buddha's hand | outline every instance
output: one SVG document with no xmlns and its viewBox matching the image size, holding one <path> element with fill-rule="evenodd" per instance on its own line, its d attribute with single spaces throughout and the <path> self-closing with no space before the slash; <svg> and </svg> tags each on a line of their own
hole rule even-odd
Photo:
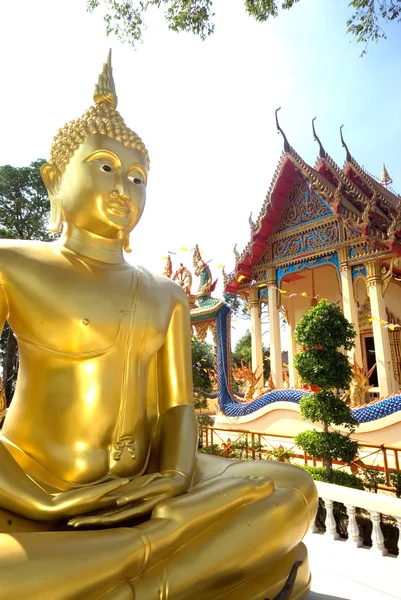
<svg viewBox="0 0 401 600">
<path fill-rule="evenodd" d="M 68 522 L 69 525 L 76 528 L 96 525 L 97 526 L 107 526 L 150 514 L 157 504 L 164 500 L 178 496 L 186 492 L 188 488 L 188 483 L 187 478 L 182 474 L 174 471 L 170 471 L 162 474 L 145 475 L 136 479 L 113 494 L 115 496 L 121 494 L 116 500 L 117 507 L 113 509 L 86 516 L 75 517 Z"/>
<path fill-rule="evenodd" d="M 108 482 L 96 484 L 69 491 L 58 493 L 60 494 L 50 496 L 49 504 L 44 510 L 48 514 L 48 518 L 52 518 L 56 519 L 75 516 L 101 509 L 104 509 L 115 505 L 116 501 L 115 494 L 118 488 L 124 489 L 129 483 L 129 479 L 119 479 Z"/>
</svg>

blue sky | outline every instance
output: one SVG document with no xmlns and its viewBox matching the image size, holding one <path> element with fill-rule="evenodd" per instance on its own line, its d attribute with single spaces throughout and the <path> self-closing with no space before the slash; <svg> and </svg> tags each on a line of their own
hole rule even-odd
<svg viewBox="0 0 401 600">
<path fill-rule="evenodd" d="M 161 272 L 166 251 L 199 244 L 216 275 L 221 279 L 216 266 L 223 263 L 230 272 L 234 263 L 232 249 L 236 241 L 240 251 L 249 240 L 248 216 L 259 213 L 282 150 L 282 138 L 275 133 L 274 110 L 281 105 L 280 122 L 291 144 L 304 159 L 313 164 L 319 150 L 311 134 L 311 119 L 317 115 L 316 128 L 325 148 L 341 166 L 345 155 L 339 139 L 339 125 L 344 124 L 344 137 L 354 157 L 373 175 L 380 176 L 383 160 L 394 181 L 393 188 L 400 193 L 401 83 L 398 75 L 401 55 L 401 25 L 387 26 L 388 39 L 370 46 L 367 56 L 360 58 L 361 48 L 346 31 L 346 21 L 350 14 L 347 0 L 301 0 L 293 9 L 262 25 L 245 14 L 242 0 L 215 0 L 215 34 L 204 43 L 189 34 L 178 34 L 168 31 L 160 10 L 150 12 L 144 42 L 136 51 L 105 35 L 101 14 L 86 15 L 85 0 L 21 0 L 17 3 L 3 3 L 0 30 L 2 69 L 0 164 L 24 165 L 39 157 L 47 157 L 53 135 L 66 121 L 80 116 L 91 104 L 94 83 L 111 45 L 120 112 L 128 124 L 143 138 L 152 158 L 146 212 L 132 239 L 132 260 Z M 188 252 L 175 257 L 190 264 Z"/>
</svg>

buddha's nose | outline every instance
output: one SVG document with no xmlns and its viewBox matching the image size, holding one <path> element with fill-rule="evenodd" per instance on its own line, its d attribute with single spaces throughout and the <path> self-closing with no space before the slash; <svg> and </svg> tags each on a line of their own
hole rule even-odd
<svg viewBox="0 0 401 600">
<path fill-rule="evenodd" d="M 128 196 L 126 187 L 127 185 L 127 179 L 123 174 L 121 171 L 117 171 L 116 174 L 115 184 L 116 188 L 114 191 L 115 193 L 116 191 L 119 196 Z"/>
</svg>

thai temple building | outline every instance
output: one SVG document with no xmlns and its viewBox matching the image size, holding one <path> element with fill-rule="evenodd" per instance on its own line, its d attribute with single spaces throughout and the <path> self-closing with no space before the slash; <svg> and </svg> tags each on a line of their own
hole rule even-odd
<svg viewBox="0 0 401 600">
<path fill-rule="evenodd" d="M 250 218 L 250 241 L 241 253 L 235 249 L 235 268 L 225 279 L 225 290 L 243 295 L 249 300 L 252 340 L 252 370 L 262 369 L 262 345 L 261 305 L 268 304 L 270 327 L 270 353 L 272 377 L 276 390 L 283 387 L 282 347 L 288 345 L 288 363 L 290 387 L 296 387 L 299 383 L 292 359 L 298 350 L 293 338 L 294 328 L 303 315 L 322 298 L 338 303 L 356 329 L 355 361 L 367 370 L 377 364 L 368 382 L 372 385 L 369 396 L 383 398 L 398 392 L 401 382 L 401 198 L 390 189 L 391 180 L 384 166 L 380 182 L 368 174 L 351 154 L 341 134 L 341 140 L 346 154 L 344 166 L 340 168 L 326 152 L 317 136 L 313 122 L 313 133 L 319 145 L 319 155 L 314 166 L 309 166 L 291 146 L 277 120 L 277 126 L 284 139 L 284 148 L 259 215 L 254 223 Z M 286 343 L 281 339 L 280 316 L 286 320 L 288 336 Z"/>
</svg>

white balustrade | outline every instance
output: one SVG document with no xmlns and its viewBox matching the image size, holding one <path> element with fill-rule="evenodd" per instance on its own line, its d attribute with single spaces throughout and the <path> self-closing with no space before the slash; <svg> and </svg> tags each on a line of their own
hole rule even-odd
<svg viewBox="0 0 401 600">
<path fill-rule="evenodd" d="M 336 520 L 335 522 L 333 507 L 333 502 L 331 499 L 323 498 L 325 504 L 326 512 L 326 528 L 329 533 L 333 538 L 334 540 L 339 539 L 339 535 L 337 531 Z"/>
<path fill-rule="evenodd" d="M 389 553 L 385 547 L 383 533 L 381 527 L 381 515 L 391 516 L 395 519 L 399 534 L 398 542 L 399 556 L 401 561 L 401 500 L 397 498 L 384 495 L 385 494 L 375 494 L 341 486 L 319 482 L 315 482 L 318 490 L 319 496 L 324 502 L 327 514 L 326 519 L 326 531 L 334 540 L 338 540 L 340 536 L 337 531 L 333 508 L 333 503 L 338 502 L 344 504 L 348 515 L 348 538 L 347 543 L 358 548 L 362 546 L 362 540 L 360 536 L 356 516 L 356 512 L 357 508 L 362 509 L 369 514 L 370 519 L 372 523 L 372 551 L 384 556 Z M 316 524 L 311 529 L 312 533 L 316 533 L 317 529 Z"/>
<path fill-rule="evenodd" d="M 348 528 L 348 543 L 355 544 L 357 548 L 362 547 L 362 540 L 359 533 L 359 530 L 356 519 L 356 507 L 351 505 L 347 504 L 345 505 L 349 519 Z"/>
</svg>

